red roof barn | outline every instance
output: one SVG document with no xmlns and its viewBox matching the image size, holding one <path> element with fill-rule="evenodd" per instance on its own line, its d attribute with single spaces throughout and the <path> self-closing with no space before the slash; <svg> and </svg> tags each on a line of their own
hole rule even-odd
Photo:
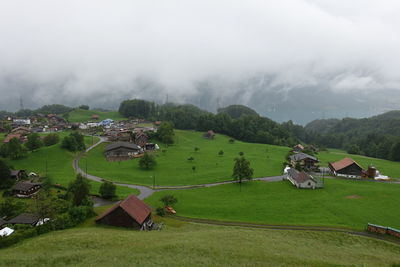
<svg viewBox="0 0 400 267">
<path fill-rule="evenodd" d="M 351 158 L 345 158 L 341 160 L 333 163 L 329 163 L 328 165 L 331 170 L 335 175 L 349 177 L 360 177 L 362 176 L 363 168 Z"/>
<path fill-rule="evenodd" d="M 151 208 L 142 201 L 135 196 L 132 195 L 124 200 L 119 202 L 101 215 L 96 219 L 96 223 L 105 224 L 114 226 L 127 227 L 136 229 L 141 230 L 146 228 L 146 224 L 152 223 L 151 216 Z"/>
</svg>

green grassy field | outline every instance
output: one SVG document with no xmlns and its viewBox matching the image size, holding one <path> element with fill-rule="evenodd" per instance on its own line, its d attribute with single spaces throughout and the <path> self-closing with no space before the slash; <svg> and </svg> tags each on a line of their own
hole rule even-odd
<svg viewBox="0 0 400 267">
<path fill-rule="evenodd" d="M 158 151 L 156 154 L 157 165 L 154 170 L 143 170 L 138 167 L 138 159 L 119 162 L 108 162 L 104 156 L 104 149 L 107 144 L 102 144 L 89 152 L 87 157 L 82 158 L 80 162 L 81 168 L 85 168 L 87 159 L 88 173 L 114 181 L 147 185 L 152 185 L 153 181 L 152 177 L 155 173 L 156 179 L 156 185 L 190 185 L 207 183 L 219 181 L 231 180 L 232 171 L 234 163 L 233 159 L 239 156 L 238 152 L 244 152 L 244 156 L 251 162 L 251 167 L 254 168 L 254 177 L 260 177 L 278 175 L 282 174 L 282 162 L 290 148 L 261 144 L 254 144 L 237 141 L 233 144 L 229 144 L 227 136 L 219 135 L 213 140 L 208 140 L 202 137 L 201 132 L 175 130 L 175 135 L 176 144 L 172 146 L 166 147 L 160 144 L 161 150 L 166 149 L 166 152 Z M 224 151 L 224 155 L 219 157 L 218 153 L 221 149 Z M 188 157 L 194 157 L 193 163 L 188 160 Z M 193 151 L 195 147 L 199 148 L 198 152 Z M 196 170 L 192 171 L 192 166 L 196 166 Z"/>
<path fill-rule="evenodd" d="M 103 112 L 95 110 L 89 110 L 75 109 L 69 113 L 69 119 L 68 117 L 69 122 L 75 123 L 78 122 L 83 122 L 92 121 L 91 116 L 95 114 L 99 116 L 98 122 L 108 118 L 115 120 L 122 120 L 126 119 L 120 114 L 116 111 Z"/>
<path fill-rule="evenodd" d="M 367 157 L 365 156 L 348 154 L 344 151 L 335 149 L 330 149 L 327 151 L 322 151 L 318 153 L 317 158 L 321 161 L 320 166 L 327 166 L 328 162 L 334 162 L 342 159 L 346 157 L 352 158 L 354 160 L 364 168 L 367 169 L 369 165 L 375 166 L 382 174 L 387 176 L 396 178 L 400 178 L 400 162 L 397 162 L 380 159 Z"/>
<path fill-rule="evenodd" d="M 255 181 L 243 184 L 241 190 L 239 184 L 230 184 L 207 188 L 158 192 L 145 200 L 153 207 L 161 206 L 159 200 L 163 195 L 171 194 L 177 197 L 178 202 L 174 207 L 179 215 L 197 218 L 204 218 L 231 221 L 249 222 L 271 224 L 308 225 L 316 225 L 333 226 L 360 229 L 364 229 L 367 223 L 371 223 L 400 228 L 400 216 L 397 211 L 400 204 L 400 184 L 390 184 L 374 182 L 325 179 L 325 188 L 314 190 L 296 189 L 289 181 L 269 182 Z"/>
<path fill-rule="evenodd" d="M 179 227 L 167 227 L 161 231 L 145 232 L 111 228 L 94 227 L 73 229 L 50 233 L 24 241 L 12 247 L 2 250 L 0 254 L 0 261 L 2 266 L 284 266 L 336 266 L 340 265 L 387 266 L 400 262 L 400 246 L 382 241 L 339 233 L 280 231 L 186 224 Z"/>
<path fill-rule="evenodd" d="M 77 154 L 61 148 L 61 144 L 59 143 L 55 145 L 47 147 L 43 147 L 38 150 L 33 152 L 29 152 L 26 158 L 15 160 L 8 160 L 9 164 L 16 169 L 24 169 L 28 172 L 34 172 L 44 177 L 46 173 L 46 161 L 47 163 L 47 172 L 48 176 L 52 177 L 53 181 L 66 187 L 76 176 L 72 166 L 73 159 Z M 117 187 L 117 194 L 121 197 L 125 197 L 130 194 L 139 194 L 138 190 L 125 187 Z M 97 194 L 101 183 L 91 182 L 91 193 Z M 85 137 L 85 142 L 88 147 L 92 142 L 92 137 Z M 67 131 L 58 133 L 61 139 L 62 138 L 70 133 Z M 94 143 L 99 139 L 95 136 Z"/>
</svg>

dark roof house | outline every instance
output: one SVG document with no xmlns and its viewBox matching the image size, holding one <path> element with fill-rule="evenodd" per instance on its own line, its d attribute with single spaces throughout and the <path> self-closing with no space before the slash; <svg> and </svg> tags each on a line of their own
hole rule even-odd
<svg viewBox="0 0 400 267">
<path fill-rule="evenodd" d="M 41 183 L 34 183 L 26 181 L 21 181 L 23 182 L 19 182 L 12 187 L 12 194 L 18 197 L 29 197 L 33 195 L 39 191 L 41 187 Z"/>
<path fill-rule="evenodd" d="M 24 213 L 21 214 L 13 218 L 6 223 L 11 224 L 26 224 L 34 226 L 37 225 L 40 220 L 40 216 L 36 214 Z"/>
<path fill-rule="evenodd" d="M 293 166 L 294 166 L 298 163 L 300 164 L 302 168 L 310 169 L 315 168 L 317 163 L 319 162 L 317 158 L 307 154 L 300 152 L 298 153 L 296 153 L 290 156 L 290 160 L 291 160 Z"/>
<path fill-rule="evenodd" d="M 127 227 L 136 229 L 141 230 L 145 228 L 146 224 L 151 222 L 151 208 L 142 201 L 135 196 L 133 194 L 124 200 L 119 202 L 101 215 L 96 218 L 96 223 L 110 225 L 114 226 Z"/>
<path fill-rule="evenodd" d="M 138 155 L 142 153 L 142 148 L 139 146 L 133 143 L 127 142 L 116 142 L 110 144 L 106 146 L 105 151 L 105 155 L 109 160 L 116 159 L 120 160 L 123 159 L 129 159 Z"/>
</svg>

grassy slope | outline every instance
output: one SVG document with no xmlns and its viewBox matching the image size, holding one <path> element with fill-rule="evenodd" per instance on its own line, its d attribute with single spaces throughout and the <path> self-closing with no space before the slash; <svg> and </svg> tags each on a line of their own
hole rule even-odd
<svg viewBox="0 0 400 267">
<path fill-rule="evenodd" d="M 120 229 L 95 227 L 74 229 L 50 233 L 25 241 L 13 247 L 0 251 L 0 262 L 6 266 L 112 266 L 235 266 L 272 266 L 291 265 L 314 266 L 343 265 L 356 265 L 383 266 L 400 262 L 400 247 L 396 245 L 377 240 L 337 233 L 329 233 L 277 231 L 228 227 L 186 224 L 178 228 L 170 227 L 162 231 L 144 232 Z"/>
<path fill-rule="evenodd" d="M 396 162 L 380 159 L 367 157 L 365 156 L 348 154 L 344 151 L 335 149 L 330 149 L 327 151 L 323 151 L 318 154 L 318 158 L 321 162 L 321 166 L 327 166 L 328 162 L 334 162 L 342 159 L 345 157 L 349 157 L 353 159 L 365 169 L 371 164 L 377 168 L 383 175 L 387 175 L 391 177 L 395 177 L 400 178 L 400 162 Z"/>
<path fill-rule="evenodd" d="M 48 175 L 53 178 L 54 183 L 58 183 L 64 186 L 68 185 L 70 181 L 74 179 L 76 175 L 72 167 L 72 162 L 77 153 L 70 152 L 61 148 L 61 143 L 52 146 L 40 148 L 38 151 L 30 152 L 27 157 L 22 159 L 8 161 L 15 169 L 24 169 L 28 171 L 37 173 L 41 175 L 45 175 L 46 165 L 46 158 L 47 160 L 47 167 Z M 124 197 L 130 194 L 139 194 L 138 190 L 132 189 L 125 187 L 117 187 L 117 193 L 120 197 Z M 100 185 L 100 183 L 92 182 L 91 193 L 98 193 Z M 92 142 L 91 137 L 85 137 L 85 141 L 88 147 Z M 61 138 L 69 134 L 69 132 L 59 132 L 60 138 Z M 96 138 L 95 143 L 97 140 L 97 136 Z"/>
<path fill-rule="evenodd" d="M 227 136 L 217 135 L 215 140 L 208 140 L 203 138 L 201 132 L 175 130 L 176 145 L 166 148 L 162 145 L 161 149 L 167 149 L 167 152 L 157 152 L 157 165 L 154 171 L 141 170 L 138 166 L 138 159 L 128 161 L 116 162 L 107 162 L 103 154 L 106 144 L 101 145 L 89 152 L 87 159 L 88 171 L 91 174 L 109 179 L 115 181 L 151 185 L 153 181 L 151 177 L 155 172 L 157 185 L 184 185 L 199 184 L 227 180 L 231 180 L 232 169 L 234 163 L 233 159 L 238 156 L 238 152 L 244 152 L 245 157 L 250 160 L 252 169 L 254 167 L 254 177 L 259 177 L 277 175 L 282 174 L 282 163 L 289 148 L 262 144 L 254 144 L 237 141 L 233 144 L 229 144 Z M 80 163 L 81 168 L 85 167 L 85 158 L 83 158 Z M 224 151 L 224 156 L 217 156 L 220 150 Z M 190 157 L 196 158 L 192 163 L 187 160 Z M 194 146 L 200 149 L 198 152 L 194 152 Z M 192 171 L 192 166 L 196 166 L 196 171 Z"/>
<path fill-rule="evenodd" d="M 89 110 L 75 109 L 69 113 L 69 119 L 67 119 L 71 122 L 86 122 L 91 120 L 91 116 L 95 114 L 100 116 L 98 121 L 100 121 L 109 118 L 115 120 L 122 120 L 126 119 L 120 114 L 116 111 L 104 112 L 93 110 Z"/>
<path fill-rule="evenodd" d="M 388 184 L 364 181 L 356 181 L 325 179 L 325 189 L 313 190 L 300 190 L 295 188 L 287 181 L 269 183 L 258 181 L 243 184 L 241 192 L 238 184 L 231 184 L 207 188 L 158 192 L 145 201 L 155 207 L 162 206 L 158 200 L 164 195 L 171 194 L 177 197 L 178 202 L 174 207 L 179 215 L 200 218 L 274 224 L 324 225 L 364 229 L 368 222 L 400 228 L 400 217 L 397 211 L 400 204 L 400 184 Z M 354 195 L 361 198 L 345 198 Z"/>
</svg>

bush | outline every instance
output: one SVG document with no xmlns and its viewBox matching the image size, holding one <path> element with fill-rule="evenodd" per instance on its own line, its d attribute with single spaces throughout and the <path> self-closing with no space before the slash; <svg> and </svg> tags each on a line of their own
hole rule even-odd
<svg viewBox="0 0 400 267">
<path fill-rule="evenodd" d="M 165 208 L 161 207 L 158 207 L 156 210 L 156 214 L 162 217 L 166 215 L 166 213 Z"/>
<path fill-rule="evenodd" d="M 105 181 L 105 183 L 104 181 L 100 187 L 99 192 L 99 193 L 102 198 L 107 199 L 111 199 L 115 197 L 116 197 L 116 185 L 111 182 L 107 181 Z"/>
<path fill-rule="evenodd" d="M 156 164 L 156 161 L 154 155 L 151 154 L 146 152 L 143 157 L 140 158 L 139 163 L 139 167 L 143 169 L 149 169 L 153 168 Z"/>
<path fill-rule="evenodd" d="M 45 146 L 50 146 L 58 143 L 59 142 L 59 138 L 58 134 L 49 134 L 44 137 L 43 142 Z"/>
<path fill-rule="evenodd" d="M 166 195 L 164 196 L 159 200 L 164 203 L 164 206 L 170 206 L 177 203 L 177 198 L 176 198 L 172 195 Z"/>
</svg>

